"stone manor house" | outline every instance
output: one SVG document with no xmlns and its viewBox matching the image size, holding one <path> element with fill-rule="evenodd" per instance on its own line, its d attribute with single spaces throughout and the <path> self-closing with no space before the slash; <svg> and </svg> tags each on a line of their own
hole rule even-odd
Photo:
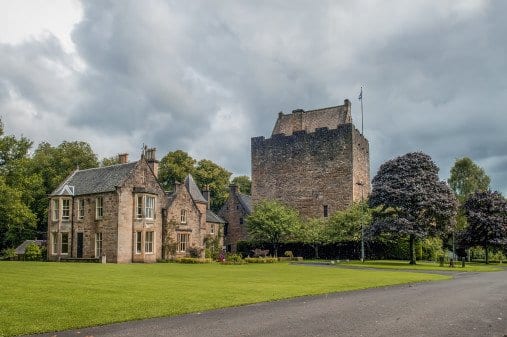
<svg viewBox="0 0 507 337">
<path fill-rule="evenodd" d="M 177 183 L 174 191 L 166 192 L 157 181 L 158 162 L 155 158 L 155 149 L 145 150 L 139 161 L 129 163 L 126 154 L 120 155 L 120 164 L 106 167 L 73 171 L 50 196 L 50 205 L 48 213 L 48 260 L 91 258 L 100 258 L 104 255 L 108 262 L 120 263 L 141 262 L 155 262 L 161 259 L 187 256 L 193 246 L 202 257 L 207 240 L 218 240 L 221 247 L 223 243 L 223 220 L 209 209 L 209 191 L 200 191 L 190 174 L 182 184 Z"/>
</svg>

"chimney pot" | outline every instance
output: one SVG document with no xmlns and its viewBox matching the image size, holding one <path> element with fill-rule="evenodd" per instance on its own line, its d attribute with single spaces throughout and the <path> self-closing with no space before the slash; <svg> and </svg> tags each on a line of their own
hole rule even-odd
<svg viewBox="0 0 507 337">
<path fill-rule="evenodd" d="M 128 153 L 120 153 L 122 154 L 118 154 L 118 160 L 120 164 L 124 164 L 128 163 Z"/>
</svg>

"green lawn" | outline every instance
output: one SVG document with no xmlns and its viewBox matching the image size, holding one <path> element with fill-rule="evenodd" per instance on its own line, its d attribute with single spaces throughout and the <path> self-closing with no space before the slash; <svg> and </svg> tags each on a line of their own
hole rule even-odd
<svg viewBox="0 0 507 337">
<path fill-rule="evenodd" d="M 60 263 L 16 262 L 0 262 L 0 336 L 13 336 L 21 334 L 44 332 L 161 316 L 167 316 L 264 301 L 269 301 L 299 296 L 351 290 L 413 282 L 448 279 L 446 276 L 392 271 L 361 270 L 290 265 L 285 263 L 275 264 L 230 265 L 140 264 L 116 265 Z"/>
<path fill-rule="evenodd" d="M 444 267 L 440 267 L 438 262 L 422 261 L 417 261 L 417 265 L 410 265 L 408 261 L 390 260 L 378 260 L 374 261 L 369 261 L 361 262 L 359 261 L 341 262 L 336 265 L 340 266 L 361 267 L 385 269 L 410 270 L 437 271 L 471 272 L 485 272 L 500 271 L 504 269 L 499 264 L 489 265 L 477 263 L 468 263 L 467 261 L 465 268 L 461 268 L 461 262 L 456 262 L 455 267 L 451 268 L 448 263 L 444 264 Z"/>
</svg>

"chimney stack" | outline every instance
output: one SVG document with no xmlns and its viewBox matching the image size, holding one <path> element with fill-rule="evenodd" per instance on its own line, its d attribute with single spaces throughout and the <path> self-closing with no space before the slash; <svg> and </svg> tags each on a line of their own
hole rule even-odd
<svg viewBox="0 0 507 337">
<path fill-rule="evenodd" d="M 118 154 L 118 160 L 120 164 L 124 164 L 128 163 L 128 153 L 120 153 L 122 154 Z"/>
<path fill-rule="evenodd" d="M 202 192 L 203 196 L 206 200 L 207 202 L 207 209 L 210 209 L 211 197 L 209 187 L 208 185 L 205 185 Z"/>
<path fill-rule="evenodd" d="M 156 178 L 158 178 L 158 170 L 159 162 L 160 161 L 156 160 L 156 148 L 145 149 L 145 158 L 147 162 L 150 167 Z"/>
</svg>

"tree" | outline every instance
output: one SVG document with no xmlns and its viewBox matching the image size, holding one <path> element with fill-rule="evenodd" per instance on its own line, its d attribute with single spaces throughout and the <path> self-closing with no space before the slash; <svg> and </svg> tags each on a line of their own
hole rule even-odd
<svg viewBox="0 0 507 337">
<path fill-rule="evenodd" d="M 469 246 L 479 245 L 483 247 L 485 252 L 486 263 L 489 263 L 488 250 L 490 246 L 497 246 L 507 244 L 507 202 L 499 192 L 486 191 L 484 192 L 479 191 L 469 196 L 463 207 L 466 218 L 467 218 L 468 226 L 462 234 L 463 241 Z"/>
<path fill-rule="evenodd" d="M 113 156 L 109 157 L 106 157 L 101 160 L 100 165 L 102 167 L 112 166 L 113 165 L 120 164 L 119 157 L 117 156 Z"/>
<path fill-rule="evenodd" d="M 183 182 L 185 178 L 188 174 L 194 174 L 195 168 L 196 160 L 189 156 L 188 153 L 181 150 L 176 150 L 169 153 L 160 160 L 158 178 L 160 182 L 165 189 L 169 190 L 173 190 L 175 181 Z"/>
<path fill-rule="evenodd" d="M 348 241 L 355 241 L 357 242 L 361 240 L 361 225 L 363 229 L 369 227 L 372 218 L 371 211 L 366 202 L 356 203 L 342 211 L 338 211 L 331 215 L 328 221 L 328 229 L 327 231 L 330 241 L 334 243 Z"/>
<path fill-rule="evenodd" d="M 372 193 L 369 200 L 370 207 L 377 208 L 373 213 L 373 222 L 371 230 L 375 236 L 385 231 L 402 237 L 408 237 L 410 248 L 410 264 L 416 264 L 415 245 L 416 239 L 448 232 L 454 224 L 457 208 L 457 201 L 452 191 L 448 185 L 438 179 L 438 169 L 429 156 L 421 152 L 415 152 L 398 157 L 382 164 L 377 174 L 372 181 Z"/>
<path fill-rule="evenodd" d="M 36 217 L 27 205 L 22 200 L 22 192 L 7 185 L 4 177 L 0 175 L 0 250 L 9 247 L 14 247 L 18 245 L 27 238 L 32 238 L 35 236 L 36 224 Z"/>
<path fill-rule="evenodd" d="M 249 176 L 244 175 L 242 176 L 238 176 L 233 178 L 231 182 L 231 183 L 236 185 L 239 186 L 239 190 L 243 193 L 249 195 L 251 194 L 251 181 Z"/>
<path fill-rule="evenodd" d="M 272 245 L 276 257 L 279 244 L 290 240 L 296 237 L 299 227 L 299 215 L 297 211 L 284 205 L 279 202 L 270 200 L 264 200 L 255 205 L 254 211 L 246 218 L 248 233 L 252 241 L 260 243 L 266 242 Z"/>
<path fill-rule="evenodd" d="M 467 157 L 465 157 L 456 160 L 454 166 L 451 168 L 450 175 L 448 182 L 450 186 L 453 190 L 461 203 L 464 203 L 469 196 L 477 191 L 486 191 L 489 189 L 490 179 L 486 174 L 483 168 L 480 167 Z"/>
<path fill-rule="evenodd" d="M 216 211 L 218 211 L 228 197 L 228 186 L 231 173 L 222 167 L 207 159 L 203 159 L 198 162 L 194 172 L 197 184 L 201 190 L 205 187 L 209 188 L 211 196 L 211 208 Z"/>
<path fill-rule="evenodd" d="M 320 246 L 328 241 L 327 225 L 327 221 L 320 219 L 311 219 L 301 223 L 297 236 L 298 236 L 298 241 L 310 245 L 314 250 L 316 260 L 319 258 L 318 252 L 319 246 Z"/>
<path fill-rule="evenodd" d="M 42 142 L 35 151 L 31 161 L 31 172 L 41 177 L 45 195 L 49 194 L 71 173 L 78 168 L 85 169 L 98 167 L 98 162 L 97 157 L 88 143 L 80 141 L 75 141 L 69 142 L 65 141 L 56 147 L 46 142 Z M 47 215 L 48 201 L 45 196 L 36 200 L 32 209 L 37 216 L 38 226 L 39 231 L 45 232 L 47 228 Z"/>
</svg>

